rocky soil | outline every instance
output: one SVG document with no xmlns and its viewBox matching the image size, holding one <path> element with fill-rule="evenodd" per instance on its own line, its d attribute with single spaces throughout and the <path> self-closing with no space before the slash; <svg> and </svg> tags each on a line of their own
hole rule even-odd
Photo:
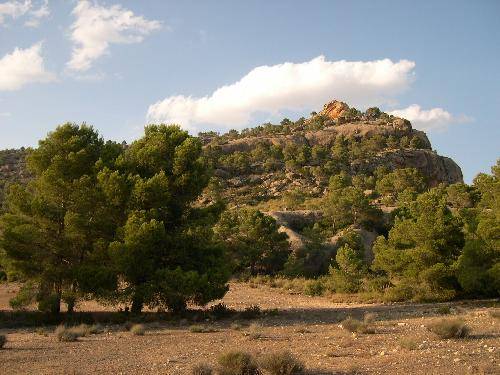
<svg viewBox="0 0 500 375">
<path fill-rule="evenodd" d="M 11 374 L 125 374 L 190 374 L 193 366 L 201 361 L 215 365 L 219 354 L 231 350 L 244 350 L 257 355 L 283 349 L 289 350 L 304 362 L 313 374 L 498 374 L 500 370 L 500 326 L 498 302 L 488 301 L 469 301 L 440 304 L 337 304 L 326 298 L 290 294 L 285 291 L 262 286 L 252 288 L 247 284 L 233 283 L 223 302 L 229 306 L 241 310 L 251 305 L 258 305 L 263 309 L 278 309 L 262 318 L 246 321 L 223 320 L 202 323 L 216 332 L 204 333 L 191 333 L 188 321 L 177 321 L 150 323 L 145 336 L 134 336 L 122 326 L 108 326 L 105 333 L 80 338 L 78 342 L 60 343 L 53 333 L 55 327 L 20 329 L 0 329 L 0 334 L 7 334 L 8 342 L 0 354 L 0 373 Z M 439 309 L 449 305 L 451 312 L 450 316 L 461 317 L 472 330 L 467 339 L 442 340 L 426 329 L 427 325 L 441 317 Z M 361 317 L 367 312 L 378 315 L 373 325 L 375 334 L 353 334 L 341 328 L 340 322 L 348 316 Z M 4 285 L 0 287 L 0 309 L 8 309 L 6 302 L 12 294 L 7 292 L 9 288 Z M 79 306 L 85 310 L 95 310 L 98 305 L 92 302 Z M 412 349 L 401 348 L 402 339 L 411 343 Z M 97 309 L 110 309 L 101 306 Z"/>
</svg>

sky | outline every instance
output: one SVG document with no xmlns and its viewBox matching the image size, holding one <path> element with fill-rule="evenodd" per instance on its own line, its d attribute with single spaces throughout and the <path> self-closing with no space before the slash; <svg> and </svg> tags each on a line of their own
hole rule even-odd
<svg viewBox="0 0 500 375">
<path fill-rule="evenodd" d="M 388 1 L 284 1 L 233 0 L 177 1 L 154 0 L 142 1 L 0 0 L 0 149 L 34 145 L 57 125 L 67 122 L 86 123 L 95 127 L 105 139 L 132 141 L 141 136 L 145 124 L 152 123 L 178 123 L 195 136 L 199 131 L 241 129 L 269 121 L 276 123 L 285 117 L 295 119 L 321 109 L 324 103 L 337 98 L 363 111 L 372 105 L 410 120 L 415 128 L 426 131 L 434 148 L 439 154 L 451 157 L 461 166 L 467 183 L 479 172 L 487 172 L 500 156 L 500 0 L 468 1 Z"/>
</svg>

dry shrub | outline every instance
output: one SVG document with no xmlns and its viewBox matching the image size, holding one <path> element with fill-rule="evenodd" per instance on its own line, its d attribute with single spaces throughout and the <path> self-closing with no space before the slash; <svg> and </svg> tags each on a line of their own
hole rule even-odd
<svg viewBox="0 0 500 375">
<path fill-rule="evenodd" d="M 98 334 L 103 332 L 104 330 L 104 328 L 99 324 L 95 324 L 91 326 L 90 326 L 88 330 L 90 334 Z"/>
<path fill-rule="evenodd" d="M 90 335 L 91 334 L 89 326 L 85 324 L 81 324 L 79 325 L 74 327 L 68 328 L 73 332 L 79 337 L 85 337 Z"/>
<path fill-rule="evenodd" d="M 244 327 L 241 323 L 235 322 L 231 324 L 230 328 L 233 330 L 241 331 L 240 330 Z"/>
<path fill-rule="evenodd" d="M 7 341 L 7 339 L 6 335 L 0 335 L 0 349 L 2 349 L 5 345 Z"/>
<path fill-rule="evenodd" d="M 353 333 L 371 334 L 375 333 L 375 330 L 370 324 L 360 320 L 352 318 L 347 318 L 341 323 L 342 327 L 343 328 Z"/>
<path fill-rule="evenodd" d="M 257 365 L 255 360 L 251 354 L 245 352 L 235 351 L 230 351 L 232 352 L 225 353 L 220 356 L 218 360 L 219 366 L 219 375 L 260 375 L 261 373 Z"/>
<path fill-rule="evenodd" d="M 195 333 L 209 333 L 216 332 L 217 330 L 213 328 L 208 326 L 198 325 L 193 325 L 189 327 L 190 332 Z"/>
<path fill-rule="evenodd" d="M 213 373 L 213 367 L 208 364 L 201 363 L 196 365 L 195 365 L 192 370 L 192 375 L 212 375 Z"/>
<path fill-rule="evenodd" d="M 365 324 L 369 325 L 374 323 L 377 317 L 377 314 L 373 313 L 366 313 L 363 320 Z"/>
<path fill-rule="evenodd" d="M 146 330 L 144 325 L 142 324 L 134 324 L 130 329 L 130 331 L 133 335 L 142 336 L 145 334 Z"/>
<path fill-rule="evenodd" d="M 56 328 L 55 332 L 54 332 L 59 342 L 72 342 L 77 341 L 79 336 L 78 337 L 77 331 L 67 327 L 61 325 Z"/>
<path fill-rule="evenodd" d="M 414 350 L 418 348 L 418 344 L 417 342 L 414 338 L 404 337 L 399 340 L 399 344 L 402 349 L 410 350 Z"/>
<path fill-rule="evenodd" d="M 245 335 L 254 340 L 262 338 L 264 336 L 262 328 L 262 326 L 258 324 L 251 324 L 248 328 L 248 332 L 245 333 Z"/>
<path fill-rule="evenodd" d="M 462 338 L 466 337 L 469 333 L 469 327 L 465 324 L 463 320 L 456 318 L 450 318 L 446 319 L 441 319 L 431 323 L 426 328 L 443 339 L 458 338 Z"/>
<path fill-rule="evenodd" d="M 288 351 L 281 351 L 279 352 L 271 353 L 263 356 L 260 362 L 262 368 L 267 371 L 272 375 L 293 375 L 302 374 L 305 368 L 303 363 L 297 359 Z"/>
</svg>

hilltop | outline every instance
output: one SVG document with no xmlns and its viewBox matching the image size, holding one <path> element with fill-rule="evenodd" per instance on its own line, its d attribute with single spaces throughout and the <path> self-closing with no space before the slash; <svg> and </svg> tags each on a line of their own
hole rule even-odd
<svg viewBox="0 0 500 375">
<path fill-rule="evenodd" d="M 433 187 L 442 183 L 451 184 L 463 181 L 462 170 L 452 159 L 439 155 L 432 149 L 430 141 L 424 132 L 414 129 L 409 121 L 382 112 L 377 108 L 369 108 L 364 114 L 342 102 L 334 100 L 326 104 L 320 112 L 312 112 L 308 119 L 301 118 L 294 122 L 286 118 L 279 124 L 266 124 L 238 132 L 234 130 L 222 135 L 212 133 L 199 133 L 204 142 L 206 154 L 212 159 L 215 176 L 211 184 L 212 192 L 219 193 L 231 204 L 239 205 L 243 204 L 256 205 L 283 198 L 288 192 L 299 191 L 307 198 L 321 197 L 326 191 L 330 176 L 343 172 L 366 182 L 362 184 L 369 190 L 373 188 L 374 175 L 406 168 L 414 168 L 424 177 L 427 187 Z"/>
</svg>

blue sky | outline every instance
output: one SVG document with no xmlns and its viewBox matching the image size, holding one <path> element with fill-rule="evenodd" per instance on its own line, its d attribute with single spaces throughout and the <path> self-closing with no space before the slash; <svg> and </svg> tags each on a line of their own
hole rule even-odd
<svg viewBox="0 0 500 375">
<path fill-rule="evenodd" d="M 462 168 L 467 182 L 480 171 L 488 171 L 500 155 L 499 113 L 500 105 L 500 1 L 494 1 L 219 1 L 126 1 L 0 0 L 0 148 L 32 146 L 57 125 L 68 121 L 90 123 L 107 139 L 131 141 L 141 135 L 143 125 L 149 122 L 178 122 L 193 133 L 206 129 L 224 130 L 252 126 L 266 120 L 277 121 L 284 117 L 297 118 L 321 107 L 327 100 L 337 98 L 363 109 L 372 105 L 408 117 L 416 127 L 427 132 L 435 149 L 441 154 L 452 157 Z"/>
</svg>

